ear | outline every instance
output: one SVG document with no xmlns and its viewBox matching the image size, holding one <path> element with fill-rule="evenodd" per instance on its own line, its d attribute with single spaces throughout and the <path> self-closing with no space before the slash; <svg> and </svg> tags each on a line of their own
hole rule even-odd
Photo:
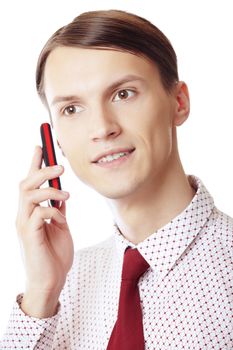
<svg viewBox="0 0 233 350">
<path fill-rule="evenodd" d="M 62 153 L 63 156 L 66 157 L 65 154 L 64 154 L 62 149 L 57 139 L 57 144 L 60 149 L 61 149 Z"/>
<path fill-rule="evenodd" d="M 181 81 L 180 81 L 176 83 L 175 92 L 175 106 L 174 125 L 177 126 L 182 125 L 186 119 L 187 119 L 190 112 L 190 102 L 188 88 L 185 82 Z"/>
</svg>

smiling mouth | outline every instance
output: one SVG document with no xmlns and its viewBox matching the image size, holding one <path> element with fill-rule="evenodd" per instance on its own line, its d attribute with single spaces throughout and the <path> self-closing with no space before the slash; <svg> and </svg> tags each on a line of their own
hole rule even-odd
<svg viewBox="0 0 233 350">
<path fill-rule="evenodd" d="M 109 155 L 100 159 L 100 160 L 94 163 L 95 164 L 101 167 L 109 168 L 114 167 L 120 165 L 124 163 L 131 158 L 132 154 L 133 153 L 135 149 L 132 150 L 127 152 L 120 152 L 113 155 Z"/>
<path fill-rule="evenodd" d="M 131 151 L 123 151 L 119 152 L 109 155 L 103 157 L 96 162 L 98 163 L 105 163 L 113 161 L 125 156 L 130 153 L 132 153 L 133 150 L 129 150 Z"/>
</svg>

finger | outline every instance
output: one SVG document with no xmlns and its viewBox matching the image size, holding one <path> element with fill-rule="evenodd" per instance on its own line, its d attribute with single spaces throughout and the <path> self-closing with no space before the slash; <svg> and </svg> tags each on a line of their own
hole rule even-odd
<svg viewBox="0 0 233 350">
<path fill-rule="evenodd" d="M 30 218 L 30 220 L 28 226 L 28 232 L 35 232 L 41 230 L 44 224 L 45 224 L 45 220 L 50 220 L 48 219 L 55 221 L 60 224 L 65 224 L 66 220 L 63 216 L 59 211 L 59 210 L 53 207 L 47 207 L 37 206 L 33 212 Z"/>
<path fill-rule="evenodd" d="M 39 204 L 49 199 L 50 200 L 59 200 L 57 201 L 65 200 L 69 198 L 69 193 L 65 191 L 59 190 L 52 187 L 47 187 L 49 188 L 34 189 L 36 190 L 27 191 L 24 196 L 25 197 L 25 201 L 30 204 Z"/>
<path fill-rule="evenodd" d="M 60 176 L 61 176 L 64 171 L 64 167 L 62 165 L 60 166 L 47 166 L 41 169 L 32 171 L 26 179 L 21 182 L 21 186 L 24 191 L 30 190 L 37 189 L 44 183 L 48 180 L 56 178 Z"/>
<path fill-rule="evenodd" d="M 60 213 L 64 220 L 65 220 L 64 223 L 66 222 L 66 201 L 61 201 L 61 205 L 58 210 L 59 210 Z M 51 223 L 53 223 L 53 219 L 51 219 Z"/>
<path fill-rule="evenodd" d="M 62 201 L 61 204 L 60 208 L 59 209 L 59 210 L 63 216 L 66 216 L 66 201 Z"/>
<path fill-rule="evenodd" d="M 23 200 L 21 199 L 20 207 L 19 211 L 21 220 L 26 222 L 32 214 L 36 206 L 37 206 L 41 203 L 49 199 L 61 201 L 62 200 L 67 200 L 69 197 L 69 193 L 64 191 L 58 190 L 50 187 L 48 188 L 38 189 L 25 192 L 23 196 Z"/>
</svg>

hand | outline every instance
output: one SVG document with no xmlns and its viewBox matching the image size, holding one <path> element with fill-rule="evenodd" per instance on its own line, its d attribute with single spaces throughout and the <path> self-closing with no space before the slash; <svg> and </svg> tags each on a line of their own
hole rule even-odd
<svg viewBox="0 0 233 350">
<path fill-rule="evenodd" d="M 49 179 L 55 178 L 63 174 L 64 168 L 55 173 L 53 166 L 41 168 L 42 160 L 42 147 L 36 146 L 29 172 L 26 178 L 19 183 L 19 200 L 18 211 L 15 223 L 18 235 L 21 245 L 27 280 L 26 290 L 27 294 L 32 293 L 42 296 L 54 296 L 58 297 L 65 283 L 66 276 L 72 265 L 74 253 L 73 243 L 69 228 L 66 219 L 66 206 L 65 202 L 69 197 L 69 193 L 63 194 L 60 190 L 50 187 L 41 189 L 40 186 Z M 42 207 L 40 203 L 50 199 L 59 200 L 63 202 L 60 208 L 50 207 Z M 50 223 L 46 222 L 45 219 L 51 219 Z"/>
</svg>

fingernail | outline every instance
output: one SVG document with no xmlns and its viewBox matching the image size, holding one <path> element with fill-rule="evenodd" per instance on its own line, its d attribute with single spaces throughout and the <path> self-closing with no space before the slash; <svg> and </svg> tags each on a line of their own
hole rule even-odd
<svg viewBox="0 0 233 350">
<path fill-rule="evenodd" d="M 63 191 L 61 191 L 63 195 L 67 196 L 68 198 L 69 196 L 69 192 Z"/>
<path fill-rule="evenodd" d="M 64 168 L 60 165 L 56 165 L 55 167 L 54 165 L 52 169 L 56 172 L 59 172 Z"/>
</svg>

